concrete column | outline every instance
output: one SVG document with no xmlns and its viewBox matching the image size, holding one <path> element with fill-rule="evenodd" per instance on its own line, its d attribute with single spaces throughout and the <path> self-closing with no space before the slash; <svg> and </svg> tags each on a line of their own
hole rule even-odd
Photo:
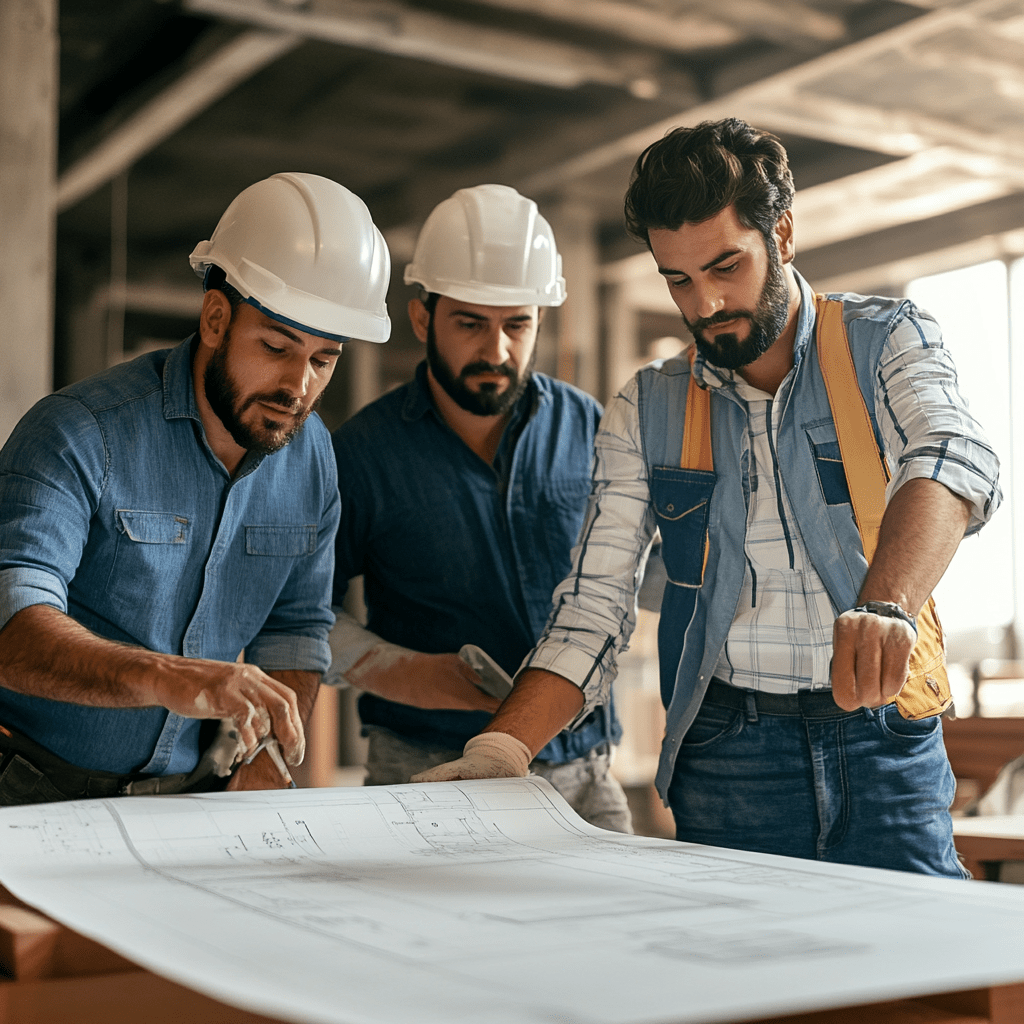
<svg viewBox="0 0 1024 1024">
<path fill-rule="evenodd" d="M 557 315 L 557 376 L 596 396 L 599 392 L 601 376 L 599 336 L 599 259 L 597 239 L 597 220 L 592 204 L 582 197 L 567 197 L 551 208 L 549 217 L 562 258 L 568 298 Z"/>
<path fill-rule="evenodd" d="M 606 344 L 604 352 L 604 367 L 602 375 L 604 394 L 598 397 L 605 403 L 619 391 L 637 369 L 638 362 L 637 351 L 638 315 L 631 301 L 629 285 L 624 282 L 618 282 L 606 287 L 604 303 L 604 315 L 606 331 Z"/>
<path fill-rule="evenodd" d="M 355 340 L 344 345 L 344 356 L 348 361 L 346 366 L 348 390 L 348 416 L 353 415 L 365 406 L 380 396 L 382 392 L 381 365 L 383 352 L 381 345 L 360 340 Z"/>
<path fill-rule="evenodd" d="M 5 0 L 0 5 L 0 240 L 0 324 L 0 442 L 5 441 L 22 414 L 52 389 L 55 222 L 55 176 L 57 108 L 57 0 Z"/>
</svg>

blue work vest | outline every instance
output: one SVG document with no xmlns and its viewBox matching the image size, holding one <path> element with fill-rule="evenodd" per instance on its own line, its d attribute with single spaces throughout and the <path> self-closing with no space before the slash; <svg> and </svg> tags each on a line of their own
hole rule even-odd
<svg viewBox="0 0 1024 1024">
<path fill-rule="evenodd" d="M 713 472 L 680 468 L 690 364 L 684 355 L 645 367 L 638 375 L 641 438 L 668 579 L 662 604 L 659 631 L 660 684 L 667 715 L 666 734 L 655 784 L 664 798 L 682 741 L 697 713 L 727 639 L 744 581 L 745 539 L 750 489 L 745 407 L 728 386 L 711 390 Z M 815 306 L 809 289 L 801 282 L 802 297 L 795 344 L 793 379 L 780 420 L 777 445 L 780 478 L 812 564 L 823 582 L 837 615 L 854 606 L 868 567 L 853 512 L 833 420 L 813 339 Z M 844 301 L 844 320 L 860 386 L 880 451 L 881 441 L 874 415 L 874 374 L 889 334 L 906 301 L 846 294 L 828 296 Z M 705 535 L 709 539 L 707 562 L 702 574 Z"/>
</svg>

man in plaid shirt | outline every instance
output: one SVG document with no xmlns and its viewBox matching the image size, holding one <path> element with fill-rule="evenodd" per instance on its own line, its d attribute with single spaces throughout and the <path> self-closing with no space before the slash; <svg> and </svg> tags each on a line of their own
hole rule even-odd
<svg viewBox="0 0 1024 1024">
<path fill-rule="evenodd" d="M 646 242 L 696 344 L 696 360 L 672 359 L 643 368 L 609 405 L 598 434 L 591 500 L 569 577 L 556 590 L 547 629 L 488 728 L 468 743 L 463 757 L 418 779 L 523 776 L 532 749 L 604 698 L 635 622 L 635 595 L 649 547 L 660 530 L 668 576 L 659 632 L 661 683 L 668 725 L 656 784 L 675 816 L 678 840 L 961 878 L 948 811 L 954 789 L 937 716 L 906 720 L 892 701 L 904 686 L 917 634 L 916 618 L 964 535 L 980 529 L 999 505 L 998 460 L 957 389 L 956 373 L 935 320 L 908 301 L 846 294 L 837 297 L 871 426 L 891 476 L 877 549 L 869 566 L 856 525 L 828 398 L 813 347 L 816 317 L 813 293 L 794 268 L 793 185 L 785 151 L 777 139 L 736 119 L 675 130 L 640 155 L 626 199 L 627 225 Z M 679 468 L 690 373 L 710 393 L 714 473 Z"/>
</svg>

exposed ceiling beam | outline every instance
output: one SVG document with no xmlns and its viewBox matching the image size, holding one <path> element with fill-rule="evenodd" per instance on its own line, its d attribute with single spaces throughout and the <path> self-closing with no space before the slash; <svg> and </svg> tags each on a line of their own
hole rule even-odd
<svg viewBox="0 0 1024 1024">
<path fill-rule="evenodd" d="M 787 130 L 903 156 L 955 139 L 965 149 L 975 144 L 985 152 L 1002 148 L 1007 159 L 1017 159 L 1017 144 L 979 135 L 974 137 L 961 126 L 932 119 L 909 110 L 887 112 L 860 108 L 850 127 L 844 126 L 845 117 L 813 116 L 814 104 L 830 101 L 813 92 L 803 95 L 800 90 L 830 76 L 856 76 L 858 67 L 873 58 L 914 45 L 934 34 L 952 29 L 984 28 L 984 17 L 1004 0 L 955 0 L 951 5 L 860 41 L 832 51 L 749 85 L 698 105 L 605 144 L 577 154 L 525 177 L 521 184 L 527 192 L 546 192 L 623 160 L 633 158 L 675 126 L 731 116 L 743 117 L 767 129 Z M 867 121 L 873 117 L 873 129 Z"/>
<path fill-rule="evenodd" d="M 847 33 L 843 20 L 821 12 L 797 0 L 735 0 L 704 10 L 674 4 L 642 5 L 624 0 L 494 0 L 477 0 L 491 6 L 588 27 L 649 46 L 680 52 L 733 44 L 751 36 L 783 42 L 791 46 L 800 41 L 837 42 Z"/>
<path fill-rule="evenodd" d="M 299 6 L 273 0 L 184 0 L 184 7 L 191 12 L 280 31 L 293 32 L 306 37 L 552 87 L 570 89 L 589 82 L 620 87 L 643 99 L 661 95 L 696 95 L 695 85 L 687 75 L 665 68 L 661 55 L 640 49 L 619 49 L 613 54 L 513 31 L 493 28 L 407 6 L 393 0 L 312 0 Z"/>
<path fill-rule="evenodd" d="M 924 220 L 1024 191 L 1024 166 L 946 147 L 937 147 L 895 162 L 799 191 L 793 206 L 797 240 L 801 248 L 810 249 L 853 238 L 883 229 Z"/>
<path fill-rule="evenodd" d="M 66 210 L 131 166 L 134 162 L 241 82 L 294 48 L 302 39 L 294 35 L 254 30 L 243 33 L 191 68 L 165 90 L 104 136 L 98 145 L 69 166 L 58 178 L 56 203 L 58 212 Z"/>
<path fill-rule="evenodd" d="M 645 45 L 681 52 L 717 46 L 727 46 L 741 41 L 743 34 L 718 15 L 695 9 L 686 9 L 672 13 L 624 0 L 588 0 L 582 3 L 577 0 L 481 0 L 490 6 L 548 18 L 601 31 Z"/>
</svg>

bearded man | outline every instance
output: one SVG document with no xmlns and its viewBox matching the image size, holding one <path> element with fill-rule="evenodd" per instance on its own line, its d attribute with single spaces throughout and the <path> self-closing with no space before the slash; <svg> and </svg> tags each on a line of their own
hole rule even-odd
<svg viewBox="0 0 1024 1024">
<path fill-rule="evenodd" d="M 248 187 L 229 206 L 210 239 L 199 244 L 189 260 L 206 285 L 197 333 L 173 349 L 149 353 L 48 396 L 25 415 L 0 453 L 0 805 L 131 794 L 284 787 L 291 782 L 287 766 L 302 760 L 305 728 L 329 654 L 333 544 L 339 513 L 335 466 L 327 430 L 313 411 L 337 365 L 342 342 L 353 336 L 383 343 L 391 330 L 384 302 L 390 270 L 388 251 L 363 202 L 342 186 L 316 174 L 282 173 Z"/>
<path fill-rule="evenodd" d="M 533 370 L 542 308 L 561 304 L 565 295 L 554 235 L 534 203 L 506 185 L 483 185 L 460 190 L 433 210 L 422 230 L 404 280 L 421 290 L 408 304 L 412 328 L 427 352 L 413 380 L 366 407 L 333 434 L 343 509 L 337 540 L 334 599 L 339 619 L 330 639 L 335 660 L 326 682 L 346 683 L 362 691 L 358 708 L 369 743 L 366 784 L 405 784 L 418 772 L 451 759 L 488 720 L 500 700 L 482 687 L 491 662 L 510 677 L 534 645 L 549 614 L 552 590 L 566 572 L 587 502 L 592 445 L 601 409 L 592 397 Z M 532 760 L 532 771 L 547 778 L 585 819 L 605 829 L 630 831 L 630 816 L 623 791 L 609 771 L 612 744 L 621 735 L 607 696 L 573 731 L 547 738 Z M 365 629 L 341 608 L 351 578 L 363 575 L 368 621 Z"/>
<path fill-rule="evenodd" d="M 696 353 L 647 366 L 610 404 L 597 437 L 593 495 L 571 573 L 556 591 L 549 626 L 496 717 L 458 760 L 424 775 L 419 781 L 523 774 L 529 753 L 604 697 L 633 626 L 637 583 L 651 539 L 659 531 L 668 579 L 659 626 L 659 659 L 667 725 L 657 783 L 675 818 L 677 839 L 717 846 L 962 878 L 948 811 L 954 790 L 938 715 L 950 701 L 936 678 L 923 674 L 913 683 L 935 691 L 920 713 L 900 713 L 921 610 L 964 534 L 978 530 L 1000 503 L 997 459 L 957 389 L 956 374 L 935 320 L 906 300 L 841 294 L 821 306 L 838 312 L 839 328 L 824 331 L 822 352 L 849 346 L 852 364 L 842 397 L 861 412 L 868 438 L 859 451 L 842 450 L 815 340 L 819 317 L 815 296 L 794 268 L 793 179 L 780 141 L 735 118 L 672 131 L 639 156 L 626 199 L 627 225 L 648 246 L 695 343 Z M 872 559 L 857 528 L 847 460 L 875 459 L 881 527 Z M 688 440 L 709 432 L 710 461 L 695 466 Z M 708 407 L 707 421 L 686 413 Z"/>
</svg>

